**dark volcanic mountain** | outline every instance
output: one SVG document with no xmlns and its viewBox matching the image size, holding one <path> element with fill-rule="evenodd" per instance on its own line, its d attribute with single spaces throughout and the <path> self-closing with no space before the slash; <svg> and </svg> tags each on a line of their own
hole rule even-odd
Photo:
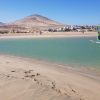
<svg viewBox="0 0 100 100">
<path fill-rule="evenodd" d="M 18 20 L 13 23 L 14 25 L 23 26 L 32 27 L 36 27 L 40 26 L 43 27 L 56 26 L 62 25 L 62 24 L 53 20 L 47 18 L 43 16 L 36 14 L 34 15 L 32 15 L 24 18 L 20 20 Z"/>
</svg>

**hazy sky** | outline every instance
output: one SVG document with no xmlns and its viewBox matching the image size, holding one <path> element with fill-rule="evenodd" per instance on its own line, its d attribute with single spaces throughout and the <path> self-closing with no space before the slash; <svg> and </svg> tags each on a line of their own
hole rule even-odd
<svg viewBox="0 0 100 100">
<path fill-rule="evenodd" d="M 9 22 L 14 21 L 21 18 L 34 14 L 39 14 L 55 20 L 66 24 L 98 24 L 100 23 L 100 0 L 0 0 L 0 22 Z"/>
</svg>

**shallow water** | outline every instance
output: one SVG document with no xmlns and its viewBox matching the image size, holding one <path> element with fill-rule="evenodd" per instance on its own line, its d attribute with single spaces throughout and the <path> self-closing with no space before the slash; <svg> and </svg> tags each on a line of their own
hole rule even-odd
<svg viewBox="0 0 100 100">
<path fill-rule="evenodd" d="M 68 64 L 72 66 L 81 66 L 85 67 L 100 68 L 100 44 L 97 44 L 93 42 L 96 41 L 96 37 L 82 37 L 76 38 L 76 37 L 74 38 L 47 38 L 29 39 L 10 39 L 0 40 L 0 53 L 3 54 L 18 55 L 16 56 L 28 57 L 37 59 L 47 61 L 58 63 L 64 64 Z"/>
</svg>

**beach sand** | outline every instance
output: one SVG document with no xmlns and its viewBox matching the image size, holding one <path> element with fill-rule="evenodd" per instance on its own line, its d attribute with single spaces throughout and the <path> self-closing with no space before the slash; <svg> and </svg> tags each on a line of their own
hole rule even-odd
<svg viewBox="0 0 100 100">
<path fill-rule="evenodd" d="M 49 63 L 41 61 L 34 60 L 26 58 L 16 57 L 4 55 L 0 55 L 0 100 L 100 100 L 100 81 L 82 74 L 76 70 L 73 70 L 70 68 L 71 67 L 54 64 Z"/>
<path fill-rule="evenodd" d="M 92 37 L 97 36 L 97 32 L 85 32 L 84 34 L 81 32 L 42 32 L 41 36 L 39 33 L 16 33 L 4 34 L 0 34 L 0 39 L 9 39 L 12 38 L 10 39 L 14 38 L 12 39 L 21 38 L 56 38 L 69 37 Z"/>
</svg>

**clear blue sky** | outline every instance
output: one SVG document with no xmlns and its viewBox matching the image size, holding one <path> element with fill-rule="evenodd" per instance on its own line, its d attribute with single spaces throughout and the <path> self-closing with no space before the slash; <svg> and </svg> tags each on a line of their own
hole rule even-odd
<svg viewBox="0 0 100 100">
<path fill-rule="evenodd" d="M 0 22 L 11 22 L 29 15 L 35 14 L 39 14 L 55 20 L 66 24 L 77 24 L 81 25 L 86 24 L 99 24 L 100 22 L 100 0 L 0 0 Z"/>
</svg>

